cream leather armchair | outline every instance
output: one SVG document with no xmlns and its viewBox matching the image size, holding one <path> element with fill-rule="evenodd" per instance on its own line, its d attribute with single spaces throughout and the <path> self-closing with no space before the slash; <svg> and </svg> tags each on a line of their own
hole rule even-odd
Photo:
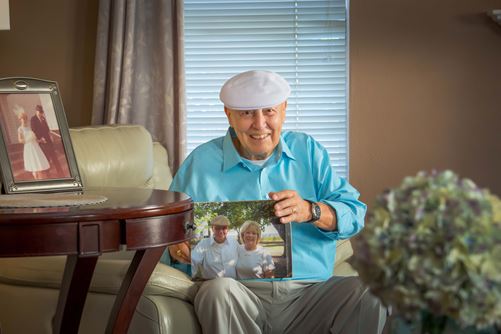
<svg viewBox="0 0 501 334">
<path fill-rule="evenodd" d="M 153 142 L 150 135 L 143 127 L 134 125 L 120 125 L 69 129 L 80 172 L 85 186 L 137 187 L 167 189 L 172 178 L 168 165 L 167 151 L 158 143 Z M 55 312 L 65 260 L 62 256 L 50 257 L 16 258 L 0 259 L 0 321 L 2 334 L 21 333 L 52 333 L 51 321 Z M 138 305 L 128 333 L 202 333 L 193 309 L 192 302 L 197 290 L 197 285 L 184 273 L 163 264 L 158 264 L 147 285 Z M 131 256 L 128 252 L 103 254 L 97 264 L 83 313 L 79 333 L 103 333 L 117 292 L 127 269 Z M 335 274 L 347 276 L 356 274 L 345 260 L 351 256 L 352 250 L 349 241 L 338 242 L 335 270 Z"/>
</svg>

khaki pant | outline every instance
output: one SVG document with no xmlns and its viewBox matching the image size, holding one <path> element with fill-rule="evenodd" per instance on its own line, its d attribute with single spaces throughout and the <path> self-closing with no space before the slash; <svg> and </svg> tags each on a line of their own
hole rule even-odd
<svg viewBox="0 0 501 334">
<path fill-rule="evenodd" d="M 382 332 L 386 318 L 386 309 L 362 285 L 357 277 L 333 277 L 324 282 L 282 281 L 265 282 L 259 281 L 236 281 L 230 278 L 219 278 L 204 282 L 201 286 L 195 298 L 194 306 L 203 331 L 208 334 L 241 333 L 299 333 L 314 334 L 319 333 L 378 334 Z"/>
</svg>

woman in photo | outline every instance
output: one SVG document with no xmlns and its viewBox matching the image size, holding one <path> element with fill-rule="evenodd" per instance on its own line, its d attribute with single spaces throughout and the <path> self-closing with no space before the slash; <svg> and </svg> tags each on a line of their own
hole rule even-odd
<svg viewBox="0 0 501 334">
<path fill-rule="evenodd" d="M 242 226 L 240 233 L 240 235 L 242 242 L 238 249 L 238 258 L 236 266 L 237 279 L 271 278 L 273 278 L 275 266 L 272 257 L 259 243 L 261 239 L 261 229 L 259 224 L 254 221 L 246 221 Z"/>
<path fill-rule="evenodd" d="M 24 168 L 26 171 L 31 172 L 35 180 L 45 179 L 46 177 L 45 171 L 49 169 L 50 167 L 48 160 L 40 147 L 34 132 L 32 130 L 28 122 L 28 116 L 22 107 L 17 107 L 16 113 L 20 122 L 20 126 L 18 128 L 18 141 L 24 144 L 23 154 Z"/>
</svg>

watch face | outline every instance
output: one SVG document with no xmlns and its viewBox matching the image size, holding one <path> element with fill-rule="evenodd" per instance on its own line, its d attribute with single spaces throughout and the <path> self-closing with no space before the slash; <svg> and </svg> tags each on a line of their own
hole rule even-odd
<svg viewBox="0 0 501 334">
<path fill-rule="evenodd" d="M 321 211 L 321 210 L 318 204 L 316 203 L 312 203 L 312 220 L 315 221 L 319 219 L 320 219 Z"/>
</svg>

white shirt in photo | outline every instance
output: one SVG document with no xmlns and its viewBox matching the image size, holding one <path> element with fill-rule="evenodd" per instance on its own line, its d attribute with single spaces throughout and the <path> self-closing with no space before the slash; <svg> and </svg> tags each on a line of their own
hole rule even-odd
<svg viewBox="0 0 501 334">
<path fill-rule="evenodd" d="M 239 279 L 243 279 L 264 278 L 264 272 L 267 271 L 274 270 L 275 266 L 272 257 L 263 247 L 259 246 L 254 250 L 250 251 L 246 250 L 243 245 L 239 245 L 238 250 L 238 259 L 236 267 L 237 277 Z"/>
<path fill-rule="evenodd" d="M 192 276 L 206 279 L 210 279 L 218 277 L 227 277 L 236 278 L 236 272 L 235 268 L 238 256 L 237 251 L 239 244 L 234 238 L 229 236 L 223 243 L 218 243 L 211 237 L 203 239 L 196 245 L 191 254 L 192 268 Z"/>
</svg>

